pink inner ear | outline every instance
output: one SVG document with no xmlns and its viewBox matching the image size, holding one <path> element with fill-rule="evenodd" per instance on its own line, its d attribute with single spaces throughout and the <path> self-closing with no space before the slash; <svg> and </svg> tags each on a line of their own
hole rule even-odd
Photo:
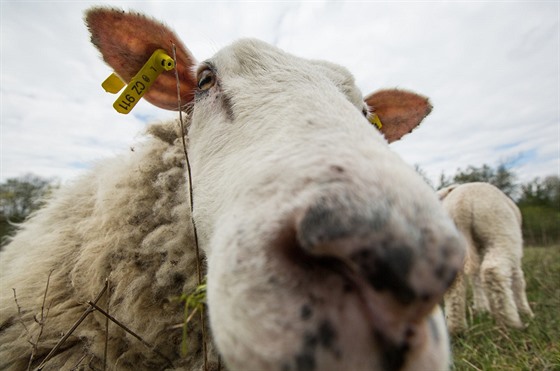
<svg viewBox="0 0 560 371">
<path fill-rule="evenodd" d="M 105 62 L 109 64 L 120 77 L 127 82 L 137 73 L 156 49 L 163 49 L 173 58 L 172 44 L 176 46 L 176 67 L 178 71 L 181 90 L 181 101 L 183 105 L 191 101 L 197 84 L 191 69 L 196 62 L 189 51 L 169 28 L 162 24 L 143 15 L 105 8 L 93 8 L 86 13 L 86 22 L 91 33 L 91 41 L 99 49 Z M 144 98 L 158 107 L 171 110 L 178 110 L 176 71 L 172 70 L 163 72 L 145 95 Z"/>
<path fill-rule="evenodd" d="M 414 129 L 431 111 L 432 107 L 427 98 L 412 92 L 394 89 L 377 91 L 365 97 L 365 101 L 372 111 L 378 115 L 382 123 L 381 131 L 389 143 L 397 140 Z"/>
</svg>

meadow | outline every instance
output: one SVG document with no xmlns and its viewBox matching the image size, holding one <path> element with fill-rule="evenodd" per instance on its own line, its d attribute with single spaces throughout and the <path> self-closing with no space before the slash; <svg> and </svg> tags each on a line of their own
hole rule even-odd
<svg viewBox="0 0 560 371">
<path fill-rule="evenodd" d="M 452 348 L 454 359 L 453 371 L 493 370 L 508 371 L 515 370 L 560 371 L 560 245 L 545 247 L 525 247 L 523 266 L 527 283 L 527 296 L 535 317 L 531 319 L 523 317 L 528 326 L 522 330 L 500 328 L 489 315 L 473 316 L 472 311 L 467 313 L 469 325 L 468 329 L 464 334 L 452 338 Z"/>
</svg>

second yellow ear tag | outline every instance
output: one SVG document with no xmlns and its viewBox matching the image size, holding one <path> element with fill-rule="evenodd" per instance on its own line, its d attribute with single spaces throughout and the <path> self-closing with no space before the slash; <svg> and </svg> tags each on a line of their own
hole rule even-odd
<svg viewBox="0 0 560 371">
<path fill-rule="evenodd" d="M 382 123 L 378 115 L 374 113 L 370 113 L 369 118 L 370 123 L 374 124 L 378 129 L 381 129 L 382 127 Z"/>
<path fill-rule="evenodd" d="M 151 56 L 138 73 L 134 76 L 115 102 L 113 106 L 119 113 L 128 114 L 138 102 L 162 72 L 171 70 L 176 67 L 174 60 L 161 49 L 157 49 Z M 122 89 L 125 84 L 117 75 L 113 74 L 102 83 L 103 88 L 108 92 L 115 94 Z"/>
</svg>

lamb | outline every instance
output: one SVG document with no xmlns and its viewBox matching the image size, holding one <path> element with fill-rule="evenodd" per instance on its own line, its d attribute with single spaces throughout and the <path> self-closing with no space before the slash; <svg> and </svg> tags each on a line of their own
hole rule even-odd
<svg viewBox="0 0 560 371">
<path fill-rule="evenodd" d="M 446 319 L 449 331 L 453 333 L 459 333 L 465 330 L 467 326 L 465 311 L 466 303 L 466 278 L 472 281 L 474 308 L 475 313 L 491 312 L 498 323 L 516 328 L 524 328 L 519 313 L 521 312 L 533 318 L 533 313 L 528 303 L 525 291 L 526 285 L 521 265 L 523 250 L 521 227 L 521 213 L 513 201 L 495 186 L 487 183 L 477 182 L 458 185 L 452 185 L 437 192 L 444 206 L 465 238 L 467 246 L 464 274 L 459 274 L 456 281 L 444 298 Z"/>
<path fill-rule="evenodd" d="M 44 369 L 102 369 L 105 362 L 109 370 L 203 369 L 201 322 L 189 321 L 187 357 L 180 354 L 183 307 L 176 299 L 197 286 L 193 219 L 207 274 L 207 305 L 210 334 L 208 369 L 218 369 L 222 361 L 229 370 L 389 370 L 448 369 L 449 349 L 443 314 L 436 306 L 460 269 L 464 257 L 459 234 L 431 188 L 386 145 L 412 130 L 432 109 L 427 99 L 411 92 L 387 88 L 363 98 L 348 70 L 332 63 L 298 58 L 258 40 L 242 39 L 216 53 L 213 57 L 199 64 L 169 28 L 144 15 L 107 8 L 92 8 L 84 16 L 94 44 L 118 75 L 128 82 L 158 47 L 173 55 L 174 44 L 181 99 L 188 131 L 185 139 L 178 121 L 154 124 L 147 128 L 147 138 L 134 151 L 104 162 L 56 194 L 45 207 L 26 221 L 1 254 L 0 369 L 37 367 L 60 338 L 110 282 L 97 304 L 151 345 L 153 351 L 114 323 L 105 331 L 106 317 L 95 309 L 45 364 Z M 144 98 L 159 107 L 176 111 L 178 104 L 175 70 L 161 74 Z M 382 134 L 366 118 L 374 113 L 382 120 Z M 193 213 L 190 208 L 188 174 L 192 175 Z M 186 139 L 190 167 L 186 163 L 182 140 Z M 46 305 L 41 317 L 44 292 Z"/>
</svg>

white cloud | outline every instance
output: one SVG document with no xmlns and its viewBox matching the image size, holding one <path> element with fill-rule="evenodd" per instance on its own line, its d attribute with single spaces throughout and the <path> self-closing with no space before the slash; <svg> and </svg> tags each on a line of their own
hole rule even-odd
<svg viewBox="0 0 560 371">
<path fill-rule="evenodd" d="M 560 39 L 559 4 L 555 2 L 203 2 L 119 1 L 102 3 L 145 12 L 173 27 L 198 59 L 208 58 L 221 47 L 240 37 L 257 37 L 302 57 L 324 59 L 343 64 L 351 70 L 364 94 L 382 87 L 397 87 L 410 89 L 429 96 L 434 104 L 434 110 L 420 128 L 392 147 L 409 163 L 420 165 L 435 184 L 442 171 L 451 176 L 456 169 L 520 158 L 514 169 L 522 181 L 560 172 L 559 106 L 560 96 L 559 49 Z M 130 116 L 117 115 L 112 108 L 114 97 L 104 92 L 99 85 L 110 72 L 89 42 L 89 36 L 82 19 L 84 10 L 100 2 L 47 2 L 3 1 L 1 5 L 1 174 L 1 180 L 28 172 L 67 179 L 81 172 L 98 159 L 128 150 L 138 139 L 137 133 L 144 127 L 143 117 L 162 119 L 173 116 L 141 102 Z"/>
</svg>

